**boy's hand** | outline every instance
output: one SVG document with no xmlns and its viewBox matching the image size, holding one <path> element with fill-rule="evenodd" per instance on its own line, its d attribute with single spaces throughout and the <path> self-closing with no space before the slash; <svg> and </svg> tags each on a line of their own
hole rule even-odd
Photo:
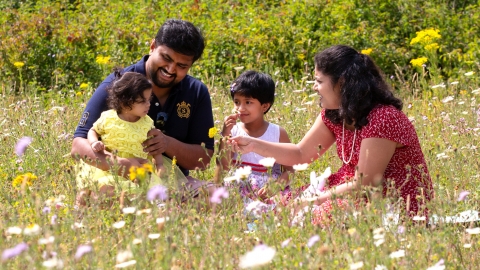
<svg viewBox="0 0 480 270">
<path fill-rule="evenodd" d="M 100 141 L 96 141 L 91 144 L 91 147 L 94 152 L 100 152 L 104 150 L 105 150 L 105 148 L 104 144 Z"/>
<path fill-rule="evenodd" d="M 229 136 L 231 135 L 231 131 L 233 127 L 236 123 L 238 118 L 238 114 L 232 114 L 230 115 L 229 115 L 224 118 L 224 122 L 221 135 L 222 134 L 224 136 Z"/>
<path fill-rule="evenodd" d="M 263 201 L 271 197 L 270 195 L 271 195 L 269 191 L 265 185 L 264 187 L 260 188 L 257 193 L 258 197 Z"/>
</svg>

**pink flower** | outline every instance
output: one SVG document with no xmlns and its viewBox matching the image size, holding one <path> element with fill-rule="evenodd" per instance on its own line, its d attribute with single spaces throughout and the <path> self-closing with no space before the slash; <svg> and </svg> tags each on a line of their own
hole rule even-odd
<svg viewBox="0 0 480 270">
<path fill-rule="evenodd" d="M 23 138 L 19 139 L 15 146 L 15 152 L 18 156 L 22 156 L 24 153 L 27 147 L 31 144 L 32 140 L 32 138 L 30 137 L 21 137 Z"/>
<path fill-rule="evenodd" d="M 213 193 L 210 199 L 211 202 L 213 203 L 220 204 L 222 200 L 222 198 L 228 198 L 229 194 L 227 190 L 223 187 L 219 187 L 221 188 L 216 189 Z"/>
<path fill-rule="evenodd" d="M 77 260 L 81 259 L 84 255 L 91 252 L 92 251 L 92 247 L 89 245 L 79 245 L 75 254 L 75 259 Z"/>
<path fill-rule="evenodd" d="M 311 237 L 308 241 L 307 245 L 308 247 L 312 247 L 314 244 L 320 240 L 320 237 L 317 235 L 315 235 Z"/>
<path fill-rule="evenodd" d="M 27 244 L 22 242 L 22 243 L 19 244 L 12 248 L 4 250 L 2 253 L 2 261 L 6 261 L 7 260 L 15 257 L 19 255 L 28 249 L 28 245 Z"/>
<path fill-rule="evenodd" d="M 464 201 L 466 198 L 470 193 L 469 191 L 461 191 L 459 195 L 457 201 Z"/>
<path fill-rule="evenodd" d="M 167 199 L 168 199 L 167 188 L 161 185 L 157 185 L 153 187 L 147 192 L 147 200 L 150 201 L 159 200 L 163 201 Z"/>
</svg>

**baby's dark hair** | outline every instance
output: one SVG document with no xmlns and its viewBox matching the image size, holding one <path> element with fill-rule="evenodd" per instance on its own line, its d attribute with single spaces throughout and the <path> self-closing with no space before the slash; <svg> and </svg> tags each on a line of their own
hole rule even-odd
<svg viewBox="0 0 480 270">
<path fill-rule="evenodd" d="M 263 113 L 266 114 L 274 103 L 275 89 L 275 83 L 269 75 L 251 70 L 243 72 L 237 79 L 235 79 L 230 88 L 230 93 L 233 100 L 235 94 L 238 94 L 247 97 L 253 98 L 259 100 L 260 104 L 270 103 L 270 107 Z"/>
<path fill-rule="evenodd" d="M 121 113 L 124 108 L 132 109 L 132 104 L 137 103 L 146 102 L 143 93 L 144 91 L 152 88 L 151 82 L 143 75 L 139 73 L 133 72 L 124 72 L 120 69 L 116 68 L 114 71 L 114 75 L 115 79 L 107 90 L 108 94 L 107 103 L 109 108 L 117 111 L 117 113 Z"/>
</svg>

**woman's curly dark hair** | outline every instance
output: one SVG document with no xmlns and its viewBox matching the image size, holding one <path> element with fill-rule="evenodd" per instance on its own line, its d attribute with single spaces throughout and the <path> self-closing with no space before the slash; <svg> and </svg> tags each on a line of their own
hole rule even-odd
<svg viewBox="0 0 480 270">
<path fill-rule="evenodd" d="M 354 49 L 350 47 L 342 45 L 335 45 L 315 55 L 314 61 L 316 70 L 331 78 L 333 86 L 340 82 L 341 102 L 339 109 L 335 110 L 331 110 L 327 109 L 325 113 L 326 117 L 335 124 L 339 124 L 344 121 L 348 124 L 354 124 L 355 128 L 360 129 L 369 123 L 367 117 L 372 109 L 379 105 L 391 105 L 400 110 L 402 109 L 403 104 L 401 100 L 395 97 L 390 89 L 390 86 L 386 83 L 380 70 L 369 56 L 358 52 Z"/>
<path fill-rule="evenodd" d="M 123 73 L 122 69 L 117 68 L 113 70 L 115 79 L 107 89 L 108 94 L 107 103 L 109 108 L 117 111 L 117 113 L 121 113 L 123 109 L 132 109 L 132 105 L 135 103 L 140 103 L 146 101 L 143 95 L 144 91 L 152 88 L 151 82 L 142 74 L 134 72 L 127 72 Z"/>
</svg>

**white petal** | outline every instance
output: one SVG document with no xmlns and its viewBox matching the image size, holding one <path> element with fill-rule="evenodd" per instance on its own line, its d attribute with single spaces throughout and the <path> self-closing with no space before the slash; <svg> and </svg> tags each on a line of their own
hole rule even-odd
<svg viewBox="0 0 480 270">
<path fill-rule="evenodd" d="M 112 226 L 117 229 L 119 229 L 125 226 L 126 222 L 122 220 L 123 221 L 119 221 L 113 224 Z"/>
<path fill-rule="evenodd" d="M 480 234 L 480 227 L 475 227 L 477 228 L 473 228 L 469 229 L 471 228 L 466 229 L 466 232 L 469 234 Z"/>
<path fill-rule="evenodd" d="M 149 233 L 148 238 L 153 239 L 158 239 L 160 236 L 160 234 L 150 234 Z"/>
<path fill-rule="evenodd" d="M 361 262 L 355 262 L 357 263 L 350 264 L 350 269 L 352 270 L 356 270 L 362 268 L 364 265 L 363 261 L 359 261 Z"/>
<path fill-rule="evenodd" d="M 293 165 L 293 169 L 296 171 L 305 171 L 308 167 L 308 163 L 302 163 L 304 164 L 299 164 Z"/>
<path fill-rule="evenodd" d="M 260 164 L 265 167 L 273 167 L 276 161 L 273 157 L 266 157 L 268 158 L 264 158 L 260 160 L 259 159 L 259 164 Z"/>
<path fill-rule="evenodd" d="M 391 258 L 400 258 L 405 256 L 405 250 L 399 250 L 394 252 L 393 252 L 388 256 Z"/>
<path fill-rule="evenodd" d="M 136 260 L 131 260 L 129 261 L 115 265 L 115 268 L 124 268 L 135 265 L 136 264 Z"/>
<path fill-rule="evenodd" d="M 7 235 L 11 235 L 15 234 L 18 235 L 22 233 L 22 229 L 19 227 L 9 227 L 8 229 L 7 227 L 6 233 Z"/>
<path fill-rule="evenodd" d="M 125 214 L 131 214 L 135 213 L 136 209 L 135 207 L 126 207 L 122 209 L 122 212 Z"/>
<path fill-rule="evenodd" d="M 248 252 L 244 255 L 240 257 L 240 260 L 239 267 L 243 269 L 244 268 L 250 268 L 267 264 L 273 259 L 276 252 L 277 251 L 273 248 L 269 247 L 265 245 L 258 245 L 260 246 L 256 246 L 253 250 Z"/>
</svg>

